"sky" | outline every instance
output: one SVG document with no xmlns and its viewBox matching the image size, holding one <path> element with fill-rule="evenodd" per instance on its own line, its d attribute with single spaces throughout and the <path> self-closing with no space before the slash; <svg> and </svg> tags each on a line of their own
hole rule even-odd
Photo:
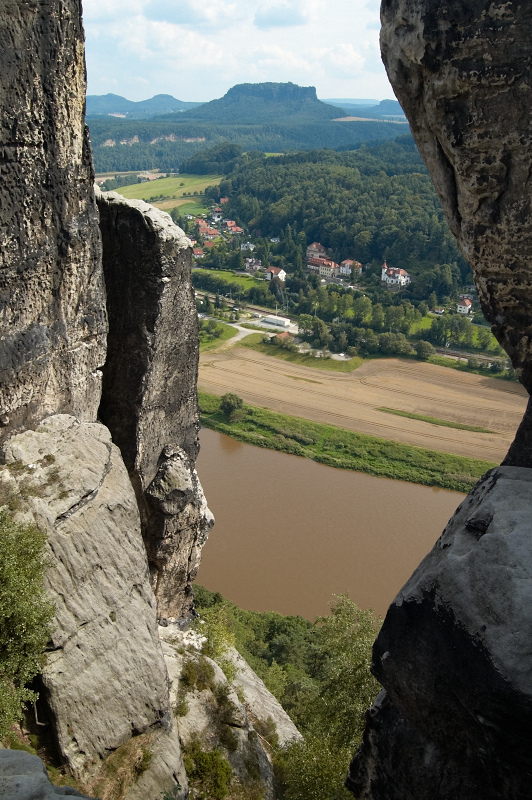
<svg viewBox="0 0 532 800">
<path fill-rule="evenodd" d="M 235 0 L 83 0 L 88 80 L 88 94 L 117 94 L 136 101 L 149 98 L 157 94 L 170 94 L 183 101 L 206 101 L 223 96 L 236 83 L 291 82 L 304 86 L 315 86 L 320 99 L 364 98 L 381 100 L 394 97 L 379 55 L 379 0 Z"/>
</svg>

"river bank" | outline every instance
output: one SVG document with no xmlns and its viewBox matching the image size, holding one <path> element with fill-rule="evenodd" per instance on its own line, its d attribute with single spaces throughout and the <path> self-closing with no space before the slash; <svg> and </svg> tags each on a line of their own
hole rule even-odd
<svg viewBox="0 0 532 800">
<path fill-rule="evenodd" d="M 252 445 L 304 457 L 328 466 L 360 472 L 375 476 L 395 479 L 467 493 L 482 475 L 496 463 L 416 447 L 294 417 L 264 409 L 248 406 L 232 420 L 228 420 L 219 410 L 220 397 L 199 391 L 202 425 Z"/>
<path fill-rule="evenodd" d="M 260 611 L 274 610 L 284 614 L 299 614 L 308 619 L 328 613 L 333 594 L 347 593 L 357 605 L 384 615 L 389 604 L 420 561 L 431 548 L 463 498 L 463 494 L 328 467 L 310 460 L 247 445 L 215 431 L 204 429 L 200 432 L 201 451 L 198 461 L 198 471 L 216 523 L 204 548 L 197 583 L 221 594 L 243 608 Z"/>
</svg>

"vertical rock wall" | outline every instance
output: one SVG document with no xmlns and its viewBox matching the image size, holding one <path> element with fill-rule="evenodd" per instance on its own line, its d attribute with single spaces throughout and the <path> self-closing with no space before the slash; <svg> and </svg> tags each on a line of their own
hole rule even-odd
<svg viewBox="0 0 532 800">
<path fill-rule="evenodd" d="M 85 73 L 80 0 L 43 0 L 36 2 L 3 1 L 0 8 L 0 255 L 0 441 L 15 430 L 32 426 L 49 413 L 71 412 L 83 419 L 95 419 L 100 396 L 101 374 L 99 370 L 105 359 L 106 317 L 97 212 L 93 192 L 92 157 L 84 123 Z"/>
<path fill-rule="evenodd" d="M 198 324 L 191 278 L 191 243 L 168 215 L 141 201 L 128 201 L 114 193 L 98 193 L 101 223 L 104 271 L 107 290 L 109 321 L 108 355 L 104 370 L 101 416 L 119 446 L 137 493 L 149 563 L 160 616 L 173 619 L 188 615 L 192 607 L 191 583 L 198 569 L 201 549 L 213 523 L 195 469 L 198 446 L 199 413 L 196 394 L 198 361 Z"/>
<path fill-rule="evenodd" d="M 437 543 L 392 603 L 374 648 L 372 670 L 385 689 L 368 714 L 363 746 L 352 763 L 347 785 L 359 800 L 522 800 L 532 797 L 532 629 L 529 616 L 532 599 L 532 540 L 530 534 L 532 463 L 532 427 L 530 404 L 503 466 L 484 476 L 456 512 Z M 446 216 L 461 249 L 472 266 L 483 310 L 529 393 L 532 389 L 532 243 L 531 206 L 532 8 L 522 0 L 473 0 L 382 0 L 382 55 L 392 84 L 411 124 L 412 131 L 441 199 Z"/>
<path fill-rule="evenodd" d="M 484 314 L 491 324 L 494 334 L 509 355 L 524 387 L 532 391 L 532 229 L 530 225 L 532 184 L 530 165 L 532 157 L 532 129 L 529 122 L 532 103 L 532 11 L 527 0 L 477 0 L 465 3 L 458 0 L 383 0 L 381 10 L 382 23 L 381 48 L 389 78 L 410 122 L 412 133 L 430 172 L 448 222 L 462 252 L 471 265 Z M 532 467 L 532 423 L 528 414 L 505 463 Z"/>
</svg>

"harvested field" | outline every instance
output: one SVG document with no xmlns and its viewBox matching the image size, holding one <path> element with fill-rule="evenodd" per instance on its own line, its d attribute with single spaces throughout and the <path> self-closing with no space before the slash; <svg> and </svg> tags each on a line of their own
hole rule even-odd
<svg viewBox="0 0 532 800">
<path fill-rule="evenodd" d="M 436 450 L 493 461 L 501 461 L 506 453 L 525 410 L 527 394 L 519 384 L 456 371 L 427 363 L 395 359 L 369 360 L 351 374 L 332 373 L 292 364 L 236 346 L 228 350 L 204 354 L 200 359 L 199 388 L 220 395 L 230 391 L 236 393 L 250 404 L 380 437 Z M 430 423 L 398 416 L 381 411 L 382 407 L 395 409 L 488 429 L 494 433 L 483 433 L 436 426 Z"/>
</svg>

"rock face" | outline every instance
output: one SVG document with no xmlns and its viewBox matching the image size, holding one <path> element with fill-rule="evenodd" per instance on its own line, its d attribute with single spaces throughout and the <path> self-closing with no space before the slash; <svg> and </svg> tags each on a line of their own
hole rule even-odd
<svg viewBox="0 0 532 800">
<path fill-rule="evenodd" d="M 55 603 L 55 627 L 42 678 L 46 705 L 43 715 L 53 727 L 62 760 L 80 777 L 91 771 L 91 765 L 125 743 L 132 736 L 153 728 L 171 728 L 167 675 L 157 631 L 155 601 L 150 583 L 135 496 L 118 450 L 104 425 L 81 422 L 66 414 L 45 419 L 35 430 L 18 434 L 6 443 L 4 453 L 6 465 L 1 471 L 2 482 L 25 498 L 35 520 L 48 534 L 50 561 L 46 585 Z"/>
<path fill-rule="evenodd" d="M 100 369 L 105 359 L 106 316 L 97 211 L 94 198 L 92 159 L 83 117 L 85 97 L 85 74 L 80 0 L 44 0 L 38 3 L 5 0 L 0 10 L 0 144 L 2 175 L 0 186 L 0 440 L 56 412 L 69 412 L 85 420 L 95 419 L 100 397 L 101 379 Z"/>
<path fill-rule="evenodd" d="M 514 800 L 532 797 L 531 723 L 532 691 L 530 604 L 532 597 L 532 546 L 530 542 L 530 490 L 532 486 L 532 417 L 530 405 L 502 467 L 487 473 L 461 505 L 439 540 L 390 607 L 374 649 L 373 672 L 385 689 L 368 714 L 363 746 L 352 763 L 347 785 L 359 800 L 479 800 Z M 383 0 L 381 44 L 387 71 L 441 199 L 450 226 L 473 269 L 483 310 L 530 394 L 532 387 L 532 272 L 530 266 L 532 231 L 530 224 L 532 132 L 528 121 L 532 90 L 532 17 L 529 3 L 480 1 L 471 3 L 437 0 Z"/>
<path fill-rule="evenodd" d="M 12 800 L 56 800 L 60 796 L 66 798 L 85 798 L 85 800 L 92 800 L 87 796 L 70 787 L 57 787 L 51 784 L 44 766 L 40 758 L 22 751 L 0 750 L 0 797 Z"/>
<path fill-rule="evenodd" d="M 258 721 L 269 719 L 269 723 L 281 721 L 283 741 L 287 741 L 286 732 L 291 728 L 292 738 L 302 738 L 281 707 L 274 721 L 268 711 L 277 712 L 278 703 L 243 659 L 232 648 L 225 653 L 226 662 L 238 663 L 239 668 L 234 680 L 230 683 L 218 663 L 200 654 L 202 638 L 192 631 L 182 632 L 175 624 L 159 628 L 170 681 L 170 694 L 180 738 L 187 753 L 193 756 L 194 747 L 198 745 L 202 752 L 219 751 L 230 766 L 232 774 L 231 794 L 254 797 L 258 794 L 266 800 L 274 800 L 276 794 L 273 768 L 266 740 L 257 733 Z M 248 684 L 262 684 L 262 696 L 248 694 L 242 703 L 240 674 L 245 672 Z M 194 792 L 202 793 L 201 786 L 194 786 Z"/>
<path fill-rule="evenodd" d="M 108 354 L 104 370 L 101 416 L 119 446 L 137 493 L 153 586 L 161 618 L 180 618 L 190 613 L 192 606 L 191 583 L 198 569 L 201 550 L 214 520 L 208 508 L 194 467 L 198 449 L 199 412 L 196 393 L 198 361 L 198 322 L 190 276 L 191 258 L 190 242 L 168 215 L 141 201 L 127 201 L 115 193 L 99 193 L 98 199 L 101 221 L 104 272 L 107 290 L 109 321 Z"/>
<path fill-rule="evenodd" d="M 494 334 L 509 355 L 524 385 L 530 393 L 532 386 L 532 287 L 530 261 L 532 230 L 530 225 L 532 180 L 529 168 L 532 152 L 532 132 L 529 122 L 529 110 L 532 103 L 532 20 L 529 3 L 524 0 L 505 2 L 484 0 L 466 4 L 458 0 L 382 0 L 381 49 L 389 78 L 410 122 L 414 138 L 429 169 L 450 226 L 466 259 L 472 266 L 483 311 L 493 327 Z M 505 463 L 532 467 L 532 426 L 528 413 Z"/>
<path fill-rule="evenodd" d="M 374 648 L 372 670 L 386 690 L 370 712 L 362 751 L 352 764 L 349 786 L 357 797 L 378 800 L 437 798 L 469 800 L 531 797 L 532 675 L 530 660 L 532 633 L 529 619 L 532 600 L 532 540 L 529 533 L 532 508 L 532 470 L 502 466 L 486 474 L 456 512 L 436 544 L 392 603 Z"/>
</svg>

